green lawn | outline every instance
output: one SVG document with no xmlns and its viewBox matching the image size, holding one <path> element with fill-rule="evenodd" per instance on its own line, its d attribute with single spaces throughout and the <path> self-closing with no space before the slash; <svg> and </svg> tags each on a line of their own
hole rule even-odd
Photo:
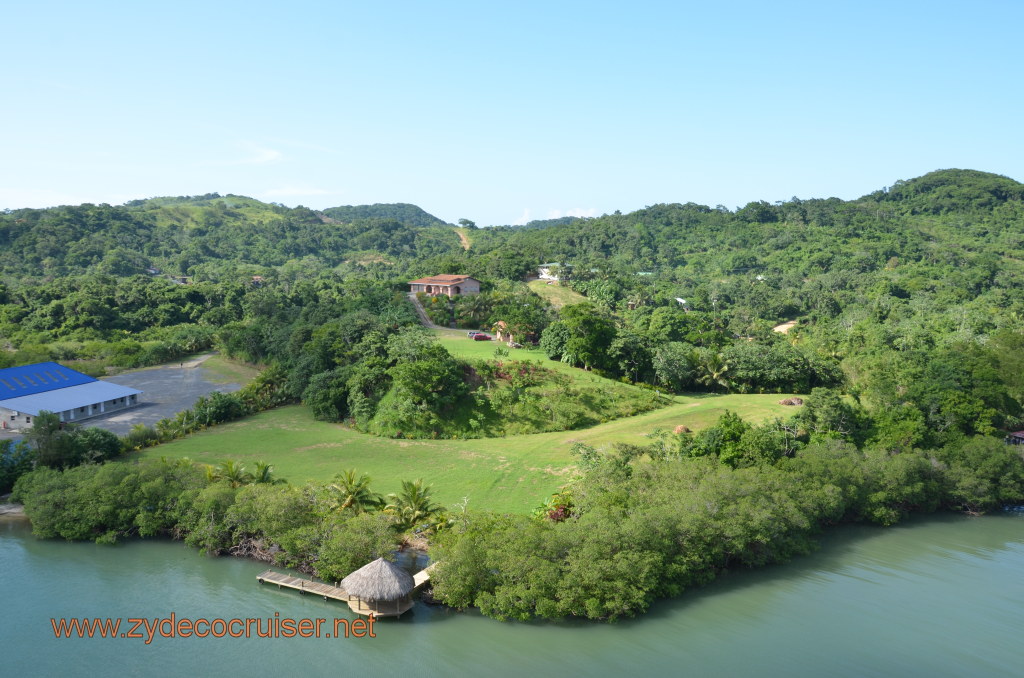
<svg viewBox="0 0 1024 678">
<path fill-rule="evenodd" d="M 555 308 L 558 309 L 566 305 L 577 304 L 586 301 L 586 297 L 566 287 L 562 287 L 559 283 L 549 285 L 547 280 L 533 280 L 528 283 L 529 288 L 534 292 L 546 300 Z"/>
<path fill-rule="evenodd" d="M 202 363 L 202 367 L 208 380 L 217 383 L 236 383 L 244 386 L 254 379 L 261 371 L 257 368 L 247 364 L 229 359 L 219 354 L 215 354 Z"/>
<path fill-rule="evenodd" d="M 291 406 L 264 413 L 141 452 L 142 458 L 185 457 L 212 465 L 226 459 L 240 460 L 251 468 L 258 459 L 273 464 L 278 475 L 297 485 L 309 480 L 326 480 L 349 467 L 371 475 L 375 491 L 385 493 L 399 490 L 401 480 L 421 478 L 433 487 L 437 499 L 449 507 L 468 496 L 472 508 L 516 512 L 528 512 L 571 478 L 575 467 L 568 448 L 577 440 L 605 449 L 615 442 L 645 443 L 644 435 L 658 428 L 671 429 L 682 423 L 695 430 L 713 423 L 727 408 L 754 422 L 793 411 L 776 403 L 784 394 L 760 395 L 707 395 L 676 397 L 673 404 L 661 410 L 581 430 L 474 440 L 391 440 L 358 433 L 342 425 L 315 421 L 306 407 Z"/>
<path fill-rule="evenodd" d="M 472 361 L 479 360 L 495 360 L 494 351 L 498 348 L 506 348 L 509 352 L 509 359 L 517 360 L 536 361 L 546 368 L 571 375 L 574 379 L 586 382 L 607 382 L 615 386 L 628 386 L 619 382 L 614 382 L 561 362 L 550 360 L 545 353 L 538 348 L 529 346 L 519 349 L 509 348 L 504 344 L 494 341 L 474 341 L 467 336 L 467 330 L 436 329 L 432 331 L 440 342 L 451 355 L 459 359 Z M 484 330 L 493 337 L 489 327 Z"/>
</svg>

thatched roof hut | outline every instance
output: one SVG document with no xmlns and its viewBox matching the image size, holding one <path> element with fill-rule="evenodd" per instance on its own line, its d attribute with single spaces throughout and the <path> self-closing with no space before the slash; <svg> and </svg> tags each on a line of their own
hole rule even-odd
<svg viewBox="0 0 1024 678">
<path fill-rule="evenodd" d="M 411 594 L 415 586 L 412 576 L 394 564 L 381 557 L 346 576 L 339 584 L 349 596 L 349 605 L 352 610 L 361 614 L 372 614 L 379 616 L 398 615 L 412 607 Z"/>
</svg>

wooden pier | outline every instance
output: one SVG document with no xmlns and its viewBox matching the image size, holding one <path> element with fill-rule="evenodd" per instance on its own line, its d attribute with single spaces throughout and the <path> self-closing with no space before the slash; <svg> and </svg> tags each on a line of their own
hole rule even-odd
<svg viewBox="0 0 1024 678">
<path fill-rule="evenodd" d="M 322 596 L 326 601 L 331 599 L 350 603 L 350 596 L 344 589 L 329 584 L 317 582 L 307 579 L 273 571 L 267 570 L 258 575 L 257 579 L 260 584 L 268 583 L 276 584 L 279 588 L 283 587 L 297 590 L 303 594 L 307 593 Z M 430 572 L 438 563 L 434 563 L 413 575 L 414 585 L 414 590 L 419 588 L 430 579 Z"/>
<path fill-rule="evenodd" d="M 344 602 L 349 602 L 349 596 L 344 589 L 328 584 L 316 582 L 308 579 L 288 575 L 268 570 L 256 576 L 260 584 L 269 583 L 276 584 L 279 588 L 284 587 L 297 590 L 304 594 L 308 593 L 321 596 L 326 600 L 332 599 Z"/>
<path fill-rule="evenodd" d="M 430 573 L 437 564 L 438 563 L 433 563 L 413 576 L 414 582 L 414 590 L 426 583 L 430 578 Z"/>
</svg>

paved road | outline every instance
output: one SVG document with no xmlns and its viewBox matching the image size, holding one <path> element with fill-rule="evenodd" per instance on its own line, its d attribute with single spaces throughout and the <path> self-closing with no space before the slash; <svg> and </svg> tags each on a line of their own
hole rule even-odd
<svg viewBox="0 0 1024 678">
<path fill-rule="evenodd" d="M 430 329 L 445 329 L 432 322 L 413 291 L 406 294 L 412 303 L 417 315 L 424 326 Z"/>
</svg>

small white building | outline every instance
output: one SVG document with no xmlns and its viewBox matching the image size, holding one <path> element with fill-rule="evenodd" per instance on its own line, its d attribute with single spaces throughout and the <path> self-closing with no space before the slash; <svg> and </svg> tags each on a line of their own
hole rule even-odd
<svg viewBox="0 0 1024 678">
<path fill-rule="evenodd" d="M 7 429 L 19 429 L 31 427 L 34 419 L 42 410 L 57 413 L 62 422 L 75 422 L 137 405 L 142 391 L 128 387 L 99 380 L 53 362 L 45 362 L 0 370 L 0 427 Z"/>
<path fill-rule="evenodd" d="M 563 264 L 555 262 L 542 264 L 538 268 L 538 279 L 545 280 L 559 281 L 563 273 Z"/>
</svg>

